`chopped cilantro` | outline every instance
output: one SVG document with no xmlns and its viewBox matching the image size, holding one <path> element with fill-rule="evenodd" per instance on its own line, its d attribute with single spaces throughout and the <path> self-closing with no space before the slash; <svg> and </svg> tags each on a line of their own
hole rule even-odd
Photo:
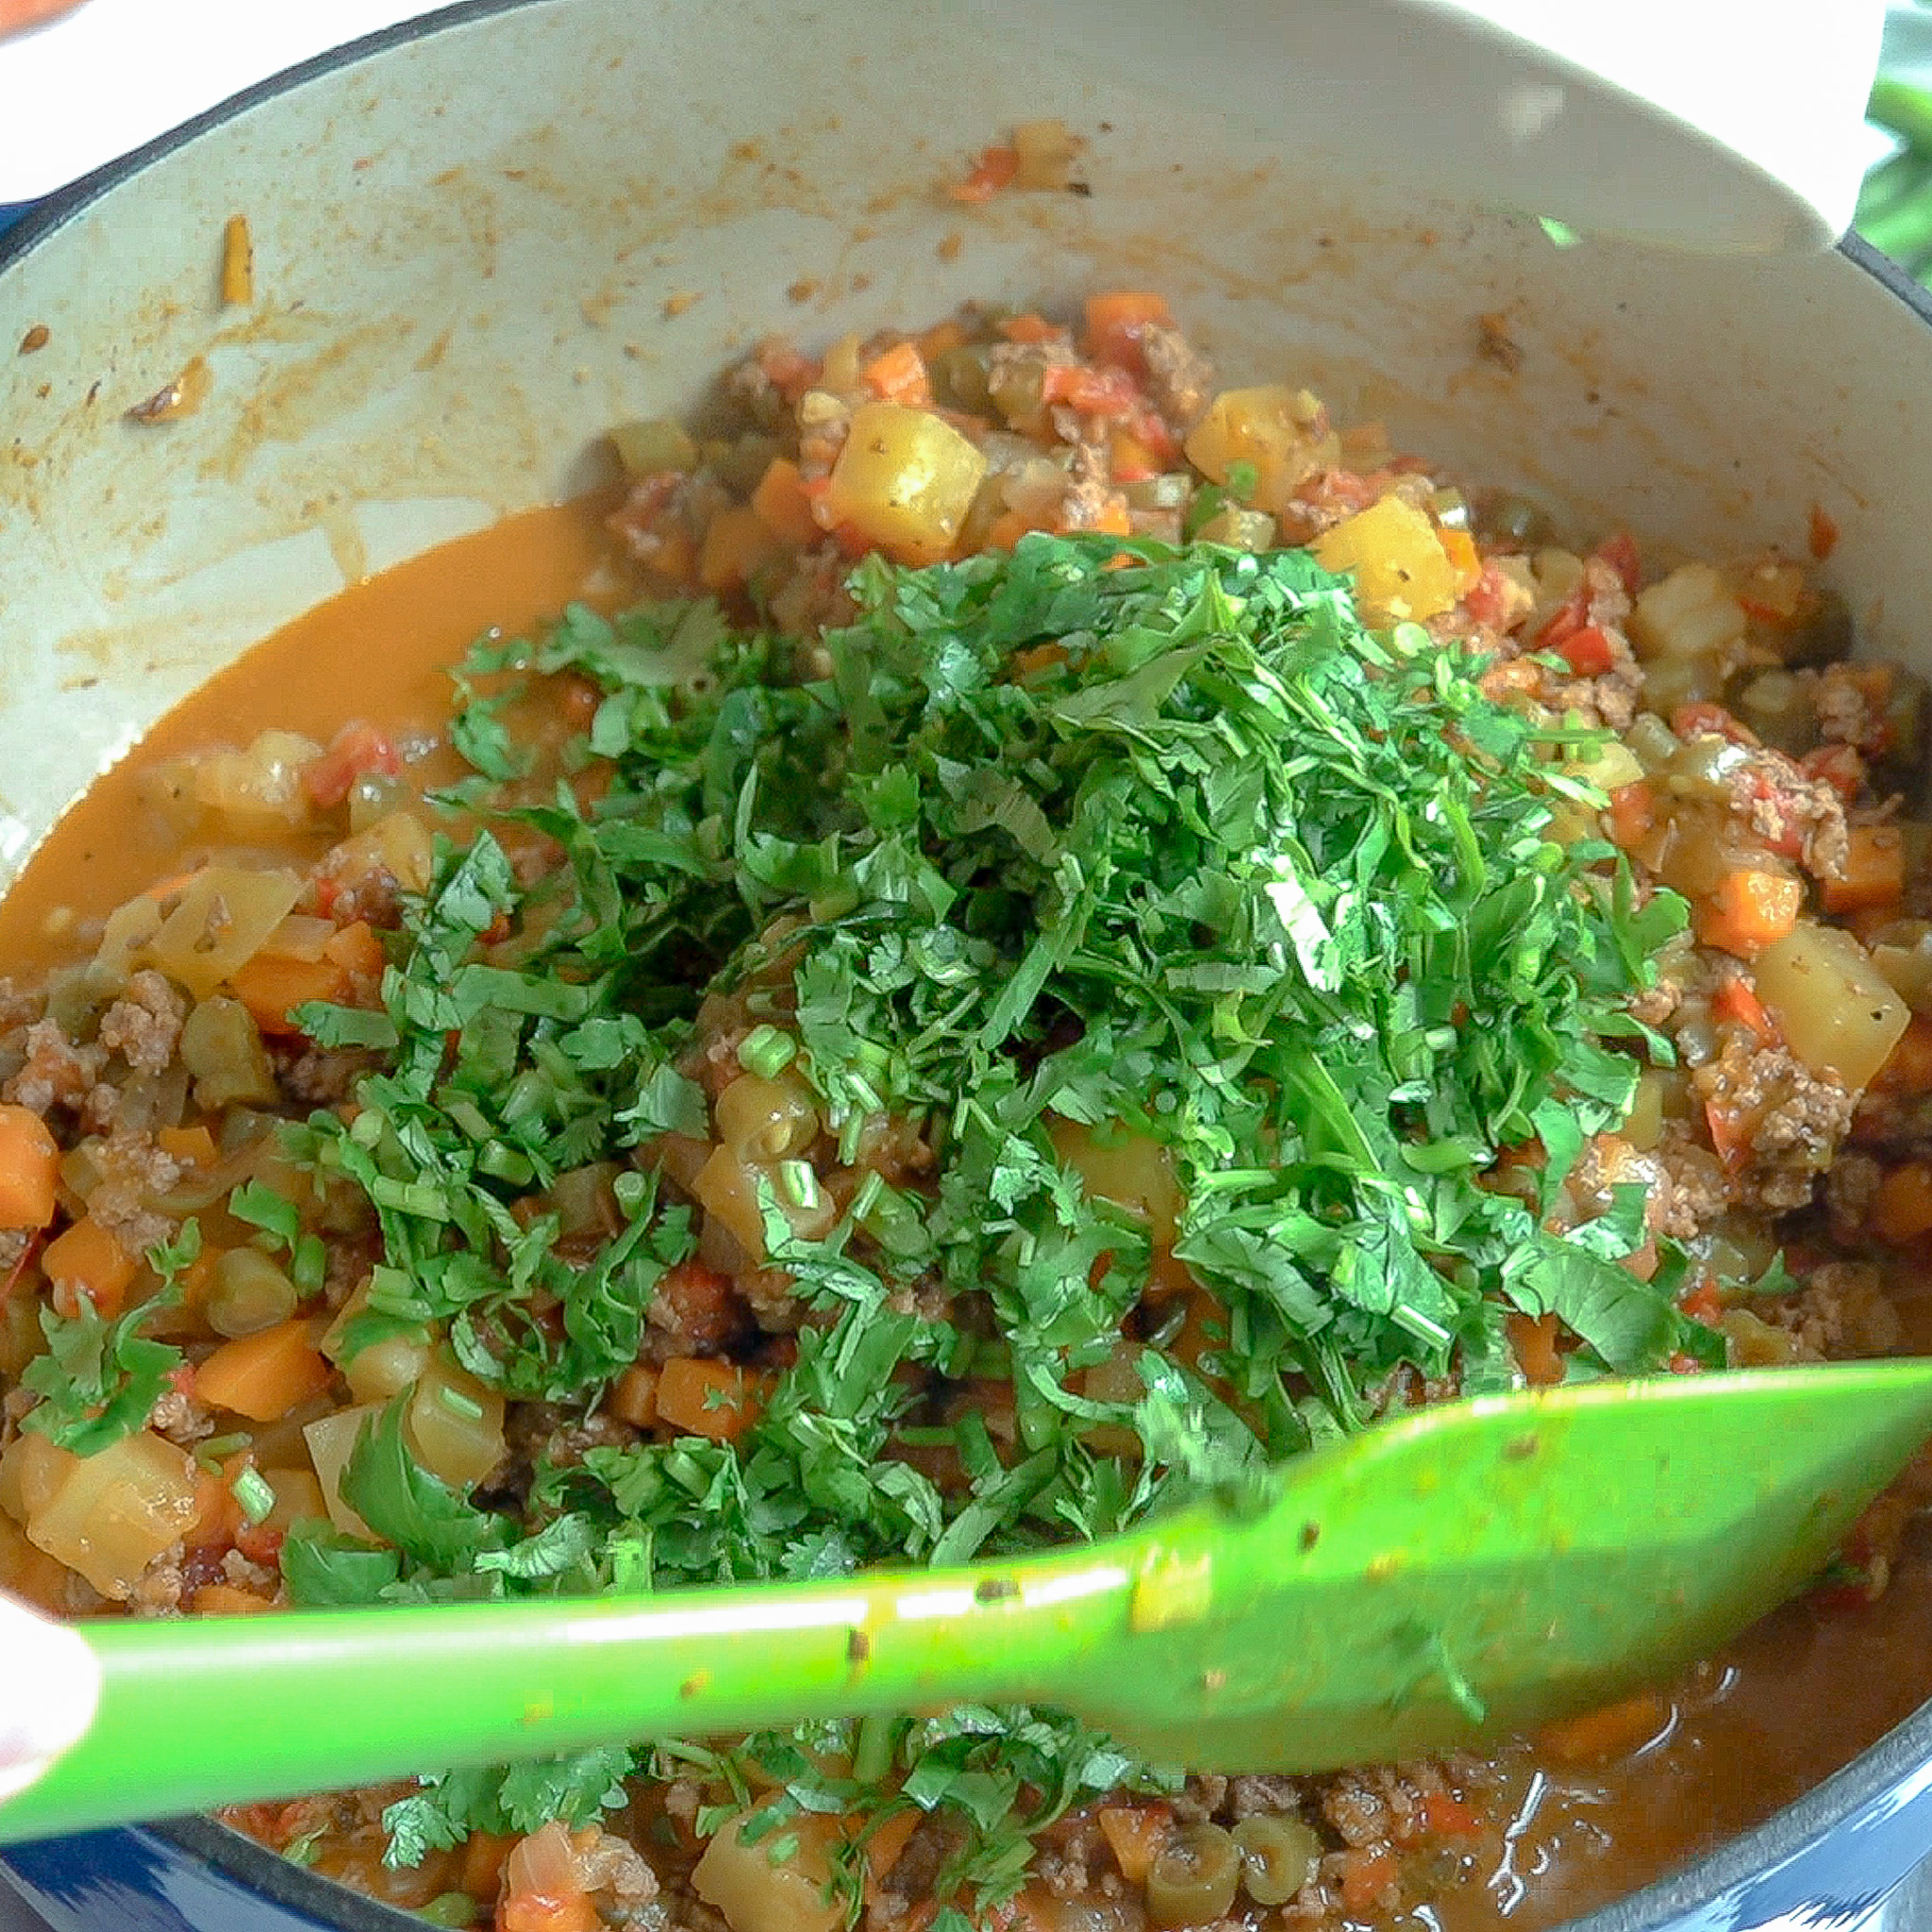
<svg viewBox="0 0 1932 1932">
<path fill-rule="evenodd" d="M 48 1350 L 25 1366 L 20 1384 L 42 1399 L 22 1420 L 22 1426 L 45 1435 L 59 1447 L 85 1457 L 144 1427 L 172 1374 L 185 1360 L 179 1348 L 141 1334 L 150 1316 L 179 1300 L 178 1276 L 200 1252 L 199 1224 L 190 1219 L 174 1241 L 151 1250 L 147 1259 L 162 1282 L 158 1291 L 113 1320 L 100 1317 L 85 1298 L 72 1318 L 43 1307 L 38 1314 Z"/>
<path fill-rule="evenodd" d="M 1673 1304 L 1683 1263 L 1667 1246 L 1650 1283 L 1619 1264 L 1644 1241 L 1640 1199 L 1561 1232 L 1549 1217 L 1581 1148 L 1628 1110 L 1645 1035 L 1625 1011 L 1685 911 L 1669 892 L 1639 904 L 1620 854 L 1549 838 L 1556 805 L 1580 793 L 1558 763 L 1591 733 L 1536 723 L 1485 694 L 1481 663 L 1407 625 L 1374 634 L 1308 556 L 1029 534 L 1013 552 L 916 572 L 868 560 L 850 580 L 858 615 L 810 652 L 726 629 L 709 606 L 650 607 L 610 621 L 575 607 L 538 641 L 488 641 L 471 654 L 457 741 L 476 773 L 453 794 L 484 824 L 468 846 L 444 845 L 383 983 L 381 1015 L 305 1008 L 315 1039 L 378 1049 L 351 1117 L 317 1114 L 301 1151 L 375 1210 L 386 1251 L 350 1343 L 437 1324 L 462 1366 L 506 1393 L 584 1414 L 637 1356 L 658 1283 L 693 1252 L 691 1217 L 655 1178 L 659 1137 L 710 1138 L 709 1106 L 687 1068 L 708 992 L 733 993 L 752 1014 L 739 1066 L 808 1083 L 849 1175 L 841 1185 L 795 1156 L 758 1187 L 767 1257 L 812 1312 L 754 1424 L 735 1444 L 685 1436 L 541 1459 L 515 1497 L 460 1495 L 415 1465 L 394 1404 L 365 1427 L 342 1494 L 392 1550 L 372 1550 L 313 1525 L 290 1536 L 283 1569 L 304 1603 L 646 1588 L 842 1574 L 878 1560 L 950 1561 L 1108 1533 L 1371 1418 L 1398 1370 L 1507 1387 L 1507 1312 L 1557 1313 L 1581 1340 L 1571 1373 L 1646 1372 L 1709 1341 Z M 951 1818 L 958 1848 L 940 1885 L 998 1900 L 1022 1883 L 1033 1830 L 1108 1790 L 1172 1787 L 1076 1724 L 1024 1707 L 756 1735 L 727 1750 L 661 1740 L 654 1758 L 724 1782 L 774 1843 L 800 1811 L 911 1804 Z M 393 1861 L 557 1813 L 580 1824 L 621 1799 L 625 1753 L 430 1780 L 387 1813 Z M 1156 1278 L 1171 1263 L 1145 1215 L 1087 1192 L 1064 1151 L 1070 1125 L 1166 1163 L 1181 1201 L 1171 1254 L 1213 1298 L 1200 1321 Z M 515 679 L 570 670 L 602 692 L 576 758 L 605 761 L 589 806 L 516 738 Z M 600 1162 L 623 1225 L 591 1256 L 565 1251 L 553 1183 Z M 860 1158 L 880 1116 L 919 1127 L 931 1174 L 890 1182 Z M 1538 1142 L 1545 1161 L 1535 1203 L 1485 1184 L 1500 1153 Z M 509 836 L 550 841 L 558 870 L 526 885 L 508 858 Z M 286 1241 L 276 1204 L 243 1191 L 237 1211 Z M 959 1479 L 939 1482 L 910 1449 L 951 1450 Z M 997 1442 L 973 1389 L 1006 1391 Z M 1097 1452 L 1097 1430 L 1137 1439 L 1136 1457 Z M 1131 1344 L 1131 1377 L 1089 1382 Z"/>
</svg>

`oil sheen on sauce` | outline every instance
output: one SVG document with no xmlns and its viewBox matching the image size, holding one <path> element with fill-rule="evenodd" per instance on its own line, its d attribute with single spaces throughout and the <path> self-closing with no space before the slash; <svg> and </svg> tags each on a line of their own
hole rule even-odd
<svg viewBox="0 0 1932 1932">
<path fill-rule="evenodd" d="M 1476 1841 L 1431 1907 L 1403 1923 L 1449 1932 L 1552 1927 L 1628 1891 L 1769 1816 L 1874 1741 L 1932 1692 L 1932 1549 L 1902 1561 L 1888 1593 L 1857 1612 L 1790 1604 L 1657 1703 L 1655 1730 L 1605 1762 L 1560 1762 L 1526 1744 L 1504 1748 L 1515 1820 L 1503 1843 Z M 80 958 L 108 911 L 184 863 L 181 836 L 142 802 L 139 774 L 158 761 L 220 743 L 242 744 L 271 725 L 326 741 L 350 718 L 436 731 L 447 716 L 450 667 L 485 632 L 521 633 L 575 598 L 614 608 L 631 589 L 602 528 L 601 502 L 525 511 L 358 584 L 277 631 L 159 721 L 132 753 L 76 803 L 36 852 L 0 907 L 0 960 L 19 978 Z M 1911 1347 L 1932 1351 L 1932 1298 L 1901 1299 Z"/>
</svg>

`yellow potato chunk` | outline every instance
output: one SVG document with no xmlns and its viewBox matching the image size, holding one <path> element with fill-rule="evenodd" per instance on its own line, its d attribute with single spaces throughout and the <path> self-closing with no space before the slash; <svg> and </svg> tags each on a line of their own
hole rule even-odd
<svg viewBox="0 0 1932 1932">
<path fill-rule="evenodd" d="M 381 1404 L 359 1404 L 304 1424 L 303 1433 L 326 1509 L 334 1527 L 344 1534 L 378 1543 L 381 1540 L 341 1496 L 341 1482 L 365 1421 L 381 1413 Z"/>
<path fill-rule="evenodd" d="M 1334 574 L 1353 574 L 1358 608 L 1367 623 L 1373 625 L 1426 620 L 1451 608 L 1456 600 L 1457 572 L 1428 517 L 1396 496 L 1388 496 L 1324 532 L 1310 548 L 1321 565 Z"/>
<path fill-rule="evenodd" d="M 833 1819 L 806 1813 L 752 1845 L 739 1839 L 740 1820 L 727 1821 L 712 1838 L 692 1874 L 692 1886 L 700 1899 L 723 1915 L 734 1932 L 836 1932 L 845 1920 L 843 1902 L 826 1895 L 831 1872 L 829 1853 L 838 1830 Z M 796 1850 L 775 1865 L 769 1856 L 771 1844 L 782 1838 L 796 1838 Z"/>
<path fill-rule="evenodd" d="M 404 1419 L 406 1441 L 423 1466 L 453 1488 L 463 1489 L 482 1479 L 504 1457 L 505 1397 L 456 1365 L 434 1360 L 416 1385 Z"/>
<path fill-rule="evenodd" d="M 1238 463 L 1249 466 L 1254 474 L 1253 488 L 1246 492 L 1247 506 L 1278 517 L 1288 506 L 1296 486 L 1315 472 L 1336 466 L 1341 449 L 1320 400 L 1307 391 L 1276 384 L 1223 391 L 1186 437 L 1185 449 L 1193 465 L 1217 484 L 1228 485 Z"/>
<path fill-rule="evenodd" d="M 89 1457 L 66 1457 L 68 1467 L 25 1523 L 29 1541 L 77 1573 L 109 1600 L 126 1600 L 145 1568 L 193 1526 L 198 1515 L 194 1464 L 182 1450 L 145 1429 L 124 1438 Z"/>
<path fill-rule="evenodd" d="M 861 407 L 853 413 L 849 435 L 830 475 L 826 500 L 835 522 L 848 525 L 898 561 L 918 566 L 937 562 L 949 556 L 987 466 L 985 455 L 968 439 L 932 411 L 877 401 Z"/>
<path fill-rule="evenodd" d="M 1146 1222 L 1153 1240 L 1166 1246 L 1173 1241 L 1184 1203 L 1168 1147 L 1158 1141 L 1118 1127 L 1091 1127 L 1058 1117 L 1049 1121 L 1049 1134 L 1058 1158 L 1079 1177 L 1086 1193 L 1113 1203 Z"/>
<path fill-rule="evenodd" d="M 1792 1054 L 1816 1075 L 1834 1071 L 1853 1091 L 1865 1087 L 1889 1057 L 1909 1023 L 1909 1008 L 1885 980 L 1861 944 L 1844 930 L 1802 921 L 1789 936 L 1765 947 L 1754 963 L 1757 993 L 1780 1029 Z"/>
</svg>

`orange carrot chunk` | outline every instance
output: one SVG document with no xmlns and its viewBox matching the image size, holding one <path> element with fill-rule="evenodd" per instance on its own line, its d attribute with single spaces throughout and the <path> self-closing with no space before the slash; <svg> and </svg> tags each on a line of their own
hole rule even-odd
<svg viewBox="0 0 1932 1932">
<path fill-rule="evenodd" d="M 194 1393 L 203 1403 L 258 1421 L 277 1421 L 303 1401 L 326 1390 L 330 1371 L 313 1342 L 313 1324 L 299 1316 L 258 1332 L 224 1342 L 194 1372 Z"/>
<path fill-rule="evenodd" d="M 735 1442 L 750 1427 L 761 1408 L 765 1393 L 763 1377 L 724 1361 L 705 1358 L 675 1357 L 664 1363 L 657 1387 L 657 1411 L 658 1419 L 675 1428 L 721 1442 Z"/>
<path fill-rule="evenodd" d="M 350 987 L 345 968 L 326 957 L 310 961 L 258 954 L 235 972 L 229 982 L 232 991 L 263 1032 L 285 1037 L 299 1035 L 301 1030 L 292 1017 L 294 1009 L 308 1002 L 338 1003 L 346 997 Z"/>
<path fill-rule="evenodd" d="M 1932 1230 L 1932 1162 L 1917 1158 L 1891 1169 L 1883 1178 L 1871 1208 L 1871 1225 L 1879 1238 L 1895 1245 L 1911 1241 Z"/>
<path fill-rule="evenodd" d="M 813 514 L 811 497 L 807 491 L 797 464 L 786 457 L 774 457 L 751 499 L 751 507 L 765 526 L 785 542 L 798 549 L 817 543 L 825 534 Z"/>
<path fill-rule="evenodd" d="M 1172 1809 L 1164 1805 L 1103 1807 L 1098 1815 L 1098 1823 L 1124 1877 L 1133 1886 L 1144 1886 L 1155 1857 L 1174 1830 Z"/>
<path fill-rule="evenodd" d="M 42 1269 L 54 1286 L 57 1306 L 74 1313 L 78 1297 L 85 1296 L 101 1317 L 118 1314 L 140 1265 L 110 1230 L 88 1216 L 71 1225 L 48 1245 L 42 1257 Z"/>
<path fill-rule="evenodd" d="M 1741 867 L 1725 874 L 1699 913 L 1696 934 L 1703 942 L 1750 958 L 1766 946 L 1788 936 L 1795 927 L 1804 901 L 1804 883 L 1794 876 L 1767 869 Z"/>
<path fill-rule="evenodd" d="M 46 1226 L 54 1218 L 59 1149 L 42 1117 L 23 1106 L 0 1105 L 0 1229 L 35 1229 Z"/>
<path fill-rule="evenodd" d="M 1905 846 L 1901 830 L 1891 824 L 1851 827 L 1848 836 L 1849 846 L 1842 877 L 1823 879 L 1820 891 L 1825 910 L 1837 914 L 1894 906 L 1903 898 L 1905 875 Z"/>
</svg>

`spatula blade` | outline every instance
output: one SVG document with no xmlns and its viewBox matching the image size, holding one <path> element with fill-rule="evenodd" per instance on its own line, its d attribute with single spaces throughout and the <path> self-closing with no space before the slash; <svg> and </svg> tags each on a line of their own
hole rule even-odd
<svg viewBox="0 0 1932 1932">
<path fill-rule="evenodd" d="M 1204 1770 L 1308 1772 L 1467 1744 L 1607 1700 L 1705 1655 L 1814 1578 L 1865 1507 L 1932 1431 L 1932 1361 L 1890 1361 L 1587 1385 L 1524 1400 L 1495 1398 L 1420 1412 L 1284 1469 L 1270 1505 L 1236 1528 L 1224 1511 L 1178 1517 L 1143 1570 L 1135 1598 L 1145 1668 L 1113 1659 L 1075 1699 L 1079 1711 L 1148 1757 Z"/>
</svg>

